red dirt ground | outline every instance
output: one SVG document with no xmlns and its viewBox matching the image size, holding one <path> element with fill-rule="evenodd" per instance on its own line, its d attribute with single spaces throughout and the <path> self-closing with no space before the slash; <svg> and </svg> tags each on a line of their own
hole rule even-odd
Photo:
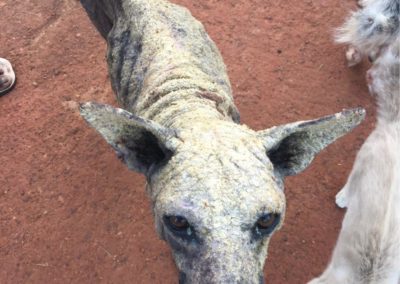
<svg viewBox="0 0 400 284">
<path fill-rule="evenodd" d="M 168 248 L 156 235 L 142 176 L 129 171 L 116 159 L 112 150 L 77 114 L 77 103 L 91 100 L 115 105 L 105 65 L 105 43 L 94 29 L 77 0 L 0 0 L 0 55 L 13 62 L 18 78 L 18 86 L 0 102 L 0 283 L 177 283 L 177 273 Z M 374 125 L 374 103 L 367 91 L 364 76 L 368 63 L 354 69 L 346 69 L 343 48 L 332 43 L 332 29 L 342 23 L 348 11 L 357 5 L 354 0 L 305 0 L 297 1 L 275 0 L 175 0 L 189 8 L 196 17 L 202 21 L 220 49 L 228 67 L 236 102 L 241 112 L 244 123 L 257 130 L 278 124 L 317 117 L 360 105 L 366 108 L 369 115 L 360 128 L 326 149 L 302 175 L 286 179 L 288 208 L 285 226 L 273 237 L 265 272 L 267 283 L 303 283 L 322 272 L 328 261 L 339 230 L 344 212 L 335 207 L 334 196 L 344 183 L 352 165 L 356 152 Z"/>
</svg>

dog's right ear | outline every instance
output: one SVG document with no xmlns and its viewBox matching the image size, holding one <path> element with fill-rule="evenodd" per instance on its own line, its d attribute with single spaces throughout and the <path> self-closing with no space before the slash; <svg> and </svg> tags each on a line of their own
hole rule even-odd
<svg viewBox="0 0 400 284">
<path fill-rule="evenodd" d="M 124 110 L 105 105 L 94 103 L 86 103 L 81 105 L 80 112 L 84 119 L 103 136 L 103 137 L 116 151 L 118 156 L 125 162 L 129 169 L 148 175 L 150 170 L 154 167 L 169 160 L 174 153 L 181 141 L 177 137 L 176 131 L 163 127 L 155 122 L 138 117 Z"/>
</svg>

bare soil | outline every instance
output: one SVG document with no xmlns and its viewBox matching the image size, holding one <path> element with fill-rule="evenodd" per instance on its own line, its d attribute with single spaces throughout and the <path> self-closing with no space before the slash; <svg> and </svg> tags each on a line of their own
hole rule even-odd
<svg viewBox="0 0 400 284">
<path fill-rule="evenodd" d="M 88 101 L 116 104 L 110 85 L 105 62 L 105 43 L 92 26 L 77 0 L 0 0 L 0 55 L 13 62 L 18 78 L 17 88 L 0 100 L 0 283 L 177 283 L 177 274 L 169 249 L 156 235 L 149 203 L 144 190 L 145 181 L 143 177 L 127 170 L 115 157 L 111 149 L 77 114 L 77 103 Z M 341 24 L 349 10 L 356 7 L 356 0 L 305 0 L 297 1 L 275 0 L 174 0 L 190 9 L 203 23 L 223 54 L 233 86 L 235 99 L 244 123 L 257 130 L 288 122 L 314 118 L 361 105 L 367 109 L 368 117 L 362 125 L 349 135 L 332 145 L 316 158 L 312 166 L 300 175 L 287 179 L 286 188 L 288 207 L 285 225 L 272 239 L 265 272 L 267 283 L 304 283 L 323 271 L 328 261 L 339 231 L 344 211 L 335 207 L 334 196 L 344 184 L 351 168 L 357 151 L 374 125 L 374 103 L 367 90 L 364 78 L 368 63 L 352 69 L 346 67 L 343 48 L 332 43 L 332 29 Z"/>
</svg>

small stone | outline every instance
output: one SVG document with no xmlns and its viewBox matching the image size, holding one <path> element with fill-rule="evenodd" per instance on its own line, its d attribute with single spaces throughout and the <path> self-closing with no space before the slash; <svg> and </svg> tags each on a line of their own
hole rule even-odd
<svg viewBox="0 0 400 284">
<path fill-rule="evenodd" d="M 38 86 L 38 83 L 35 81 L 33 81 L 32 84 L 35 88 L 36 87 Z"/>
</svg>

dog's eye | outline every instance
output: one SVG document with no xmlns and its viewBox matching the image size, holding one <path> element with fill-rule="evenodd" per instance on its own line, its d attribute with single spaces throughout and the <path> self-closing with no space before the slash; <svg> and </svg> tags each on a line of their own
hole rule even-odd
<svg viewBox="0 0 400 284">
<path fill-rule="evenodd" d="M 181 216 L 168 216 L 166 218 L 170 225 L 174 230 L 181 231 L 187 230 L 190 226 L 190 225 L 186 218 L 185 218 Z"/>
<path fill-rule="evenodd" d="M 264 214 L 260 216 L 255 225 L 255 231 L 257 235 L 266 235 L 271 233 L 279 223 L 280 221 L 280 215 L 276 213 L 267 213 L 269 214 Z"/>
<path fill-rule="evenodd" d="M 258 228 L 261 229 L 267 229 L 274 225 L 275 221 L 277 217 L 277 215 L 275 214 L 265 214 L 258 219 L 257 224 Z"/>
<path fill-rule="evenodd" d="M 195 230 L 193 228 L 186 218 L 182 216 L 164 216 L 164 222 L 169 229 L 169 231 L 175 235 L 176 236 L 184 240 L 189 241 L 195 240 L 196 238 Z"/>
</svg>

